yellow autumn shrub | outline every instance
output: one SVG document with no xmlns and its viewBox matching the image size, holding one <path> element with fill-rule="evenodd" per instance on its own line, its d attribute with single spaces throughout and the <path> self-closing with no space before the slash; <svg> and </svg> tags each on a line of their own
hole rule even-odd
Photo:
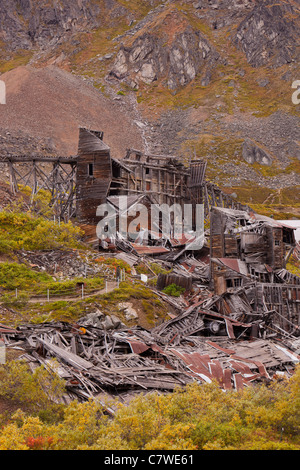
<svg viewBox="0 0 300 470">
<path fill-rule="evenodd" d="M 64 408 L 63 416 L 59 415 L 56 421 L 51 421 L 35 416 L 30 416 L 20 412 L 15 414 L 12 420 L 0 430 L 0 450 L 11 449 L 104 450 L 300 450 L 300 399 L 299 395 L 300 375 L 300 367 L 297 368 L 292 378 L 274 380 L 269 384 L 256 384 L 238 392 L 234 390 L 225 392 L 221 390 L 217 384 L 193 384 L 170 393 L 162 394 L 156 392 L 138 395 L 128 404 L 112 403 L 116 411 L 114 416 L 110 416 L 102 405 L 95 400 L 84 403 L 74 402 Z"/>
</svg>

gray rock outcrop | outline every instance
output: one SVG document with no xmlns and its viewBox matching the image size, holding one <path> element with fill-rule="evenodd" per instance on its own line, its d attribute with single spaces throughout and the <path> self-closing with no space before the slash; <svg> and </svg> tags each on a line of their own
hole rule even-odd
<svg viewBox="0 0 300 470">
<path fill-rule="evenodd" d="M 170 89 L 173 90 L 186 85 L 192 81 L 198 73 L 205 73 L 208 77 L 207 70 L 214 68 L 220 56 L 204 35 L 188 26 L 183 33 L 177 34 L 172 43 L 166 45 L 163 39 L 150 33 L 146 33 L 136 39 L 130 49 L 122 46 L 119 51 L 110 73 L 113 76 L 130 84 L 142 82 L 150 84 L 160 78 L 164 78 L 166 86 Z"/>
<path fill-rule="evenodd" d="M 100 11 L 99 7 L 96 3 L 89 0 L 65 0 L 61 2 L 54 0 L 49 1 L 45 0 L 36 1 L 30 0 L 1 0 L 0 7 L 0 39 L 5 43 L 8 50 L 13 51 L 19 49 L 29 50 L 36 46 L 41 47 L 48 47 L 50 42 L 66 34 L 82 30 L 95 28 L 99 23 L 99 15 Z"/>
<path fill-rule="evenodd" d="M 295 60 L 295 55 L 297 50 L 298 38 L 298 30 L 296 18 L 299 18 L 299 12 L 290 2 L 277 2 L 272 0 L 259 1 L 238 27 L 234 39 L 234 43 L 244 51 L 248 61 L 252 66 L 257 67 L 265 65 L 271 65 L 277 67 Z"/>
<path fill-rule="evenodd" d="M 242 155 L 245 161 L 246 161 L 251 164 L 256 163 L 258 163 L 262 165 L 271 165 L 272 161 L 272 158 L 269 154 L 269 153 L 264 150 L 258 145 L 250 139 L 246 139 L 243 145 L 242 151 Z"/>
</svg>

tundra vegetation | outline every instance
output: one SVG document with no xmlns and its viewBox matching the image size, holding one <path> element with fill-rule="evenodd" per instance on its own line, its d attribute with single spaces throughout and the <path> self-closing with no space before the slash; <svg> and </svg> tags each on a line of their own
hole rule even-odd
<svg viewBox="0 0 300 470">
<path fill-rule="evenodd" d="M 73 402 L 68 405 L 58 405 L 54 402 L 63 394 L 64 386 L 61 381 L 41 367 L 32 374 L 23 363 L 13 361 L 0 368 L 0 404 L 8 410 L 1 413 L 0 450 L 300 450 L 300 400 L 299 394 L 300 378 L 300 367 L 289 381 L 279 377 L 270 384 L 261 384 L 247 388 L 240 392 L 232 391 L 223 394 L 216 383 L 201 385 L 194 383 L 183 389 L 178 389 L 171 394 L 159 394 L 155 392 L 135 397 L 126 405 L 111 399 L 106 405 L 116 411 L 112 417 L 106 411 L 106 406 L 94 400 L 83 403 Z M 55 370 L 55 362 L 51 369 Z"/>
</svg>

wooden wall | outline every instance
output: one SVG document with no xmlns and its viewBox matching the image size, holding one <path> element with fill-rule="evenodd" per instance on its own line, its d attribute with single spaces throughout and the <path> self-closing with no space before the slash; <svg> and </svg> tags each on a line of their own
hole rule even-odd
<svg viewBox="0 0 300 470">
<path fill-rule="evenodd" d="M 106 199 L 110 187 L 112 175 L 112 166 L 110 154 L 110 149 L 102 140 L 102 134 L 81 128 L 79 135 L 76 190 L 76 215 L 79 222 L 82 223 L 96 224 L 100 219 L 96 215 L 98 205 L 106 203 Z"/>
</svg>

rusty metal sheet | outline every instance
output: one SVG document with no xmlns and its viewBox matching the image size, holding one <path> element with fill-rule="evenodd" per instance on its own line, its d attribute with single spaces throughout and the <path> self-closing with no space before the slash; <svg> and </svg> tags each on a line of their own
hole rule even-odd
<svg viewBox="0 0 300 470">
<path fill-rule="evenodd" d="M 219 361 L 217 360 L 215 360 L 209 363 L 209 369 L 211 374 L 218 382 L 222 387 L 224 382 L 224 377 L 223 370 Z"/>
<path fill-rule="evenodd" d="M 12 328 L 6 326 L 2 324 L 0 324 L 0 333 L 16 333 L 16 330 Z"/>
<path fill-rule="evenodd" d="M 255 366 L 256 364 L 261 375 L 267 378 L 270 378 L 268 373 L 267 372 L 266 367 L 261 362 L 257 361 L 255 361 Z"/>
<path fill-rule="evenodd" d="M 198 353 L 184 353 L 175 349 L 172 349 L 172 352 L 179 358 L 183 360 L 186 365 L 190 370 L 198 375 L 207 381 L 211 381 L 213 380 L 213 376 L 212 375 L 207 368 L 203 363 L 201 359 L 201 355 Z"/>
<path fill-rule="evenodd" d="M 229 361 L 232 367 L 238 372 L 239 372 L 244 375 L 244 374 L 248 374 L 252 375 L 252 372 L 248 365 L 232 360 L 230 361 Z"/>
<path fill-rule="evenodd" d="M 207 368 L 208 370 L 209 366 L 208 365 L 211 360 L 210 356 L 207 354 L 203 355 L 199 355 L 199 358 L 202 362 Z"/>
<path fill-rule="evenodd" d="M 250 383 L 251 382 L 260 378 L 262 376 L 258 373 L 256 374 L 252 374 L 251 376 L 247 376 L 245 377 L 244 375 L 244 379 L 245 381 Z"/>
<path fill-rule="evenodd" d="M 224 348 L 219 345 L 216 343 L 212 341 L 207 341 L 207 345 L 208 344 L 214 348 L 215 348 L 223 352 L 228 355 L 235 354 L 236 351 L 232 349 Z"/>
<path fill-rule="evenodd" d="M 244 380 L 241 374 L 238 373 L 233 375 L 234 383 L 236 390 L 239 391 L 243 390 L 244 386 Z"/>
<path fill-rule="evenodd" d="M 232 389 L 232 371 L 229 369 L 225 369 L 223 374 L 224 382 L 224 388 L 225 390 L 229 390 Z"/>
<path fill-rule="evenodd" d="M 149 346 L 142 342 L 137 340 L 123 338 L 130 345 L 132 352 L 136 354 L 140 354 L 148 350 L 149 350 Z"/>
<path fill-rule="evenodd" d="M 156 352 L 158 352 L 163 355 L 165 355 L 166 354 L 164 350 L 156 344 L 151 344 L 151 349 Z"/>
<path fill-rule="evenodd" d="M 248 359 L 241 357 L 239 357 L 238 355 L 234 355 L 230 358 L 233 359 L 239 360 L 246 363 L 254 364 L 258 369 L 261 376 L 268 378 L 270 378 L 265 366 L 261 362 L 254 359 Z"/>
<path fill-rule="evenodd" d="M 182 235 L 174 236 L 174 237 L 170 239 L 170 244 L 171 242 L 172 247 L 181 246 L 183 246 L 194 241 L 195 241 L 196 237 L 188 237 L 184 234 L 180 234 Z"/>
<path fill-rule="evenodd" d="M 233 329 L 232 322 L 227 319 L 225 319 L 226 330 L 228 335 L 230 339 L 235 339 L 235 335 Z"/>
<path fill-rule="evenodd" d="M 162 254 L 171 252 L 167 248 L 158 246 L 150 246 L 140 245 L 132 243 L 132 246 L 138 254 L 149 254 L 147 255 L 156 254 Z"/>
</svg>

